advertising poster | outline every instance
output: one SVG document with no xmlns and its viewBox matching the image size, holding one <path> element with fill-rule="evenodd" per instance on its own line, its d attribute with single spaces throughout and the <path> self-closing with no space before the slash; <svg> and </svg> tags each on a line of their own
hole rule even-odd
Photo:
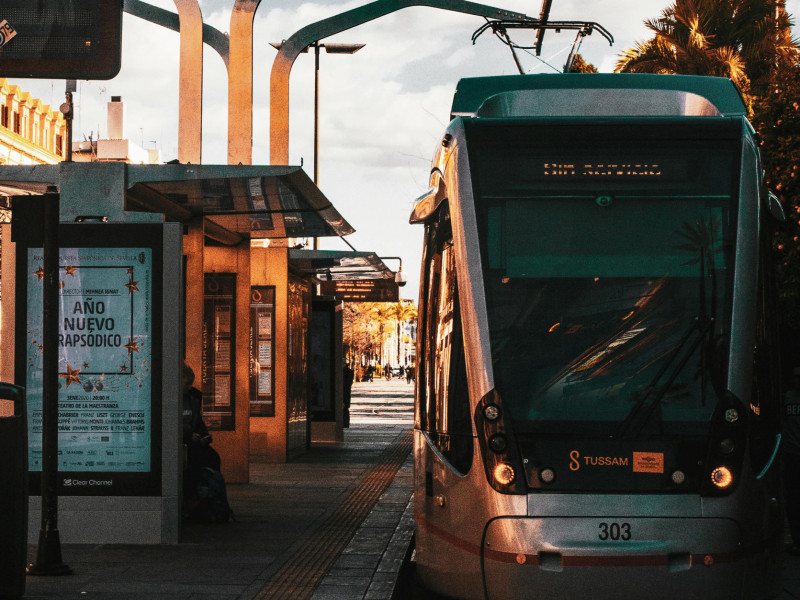
<svg viewBox="0 0 800 600">
<path fill-rule="evenodd" d="M 58 361 L 58 454 L 59 486 L 64 493 L 115 495 L 152 493 L 160 475 L 160 455 L 153 456 L 160 441 L 160 415 L 154 413 L 154 388 L 153 365 L 161 356 L 154 356 L 154 320 L 161 316 L 154 314 L 154 249 L 150 247 L 120 247 L 88 248 L 62 247 L 60 251 Z M 25 292 L 27 299 L 25 370 L 29 431 L 29 471 L 36 472 L 42 469 L 42 354 L 44 346 L 42 319 L 43 256 L 41 248 L 27 248 Z M 32 493 L 36 493 L 39 478 L 31 477 Z"/>
</svg>

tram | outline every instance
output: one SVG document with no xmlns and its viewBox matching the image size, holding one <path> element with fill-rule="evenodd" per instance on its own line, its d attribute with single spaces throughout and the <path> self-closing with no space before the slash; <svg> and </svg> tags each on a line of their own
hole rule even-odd
<svg viewBox="0 0 800 600">
<path fill-rule="evenodd" d="M 776 559 L 783 533 L 778 470 L 780 375 L 770 254 L 772 230 L 784 216 L 778 200 L 765 189 L 757 139 L 739 94 L 728 79 L 641 74 L 558 74 L 463 79 L 458 84 L 449 125 L 432 162 L 429 191 L 417 200 L 410 221 L 424 225 L 415 394 L 415 543 L 417 583 L 436 594 L 469 600 L 564 599 L 769 598 L 777 592 Z"/>
</svg>

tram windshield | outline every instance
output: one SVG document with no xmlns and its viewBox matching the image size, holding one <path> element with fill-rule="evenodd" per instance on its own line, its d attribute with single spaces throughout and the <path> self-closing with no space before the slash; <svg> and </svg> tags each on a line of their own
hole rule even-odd
<svg viewBox="0 0 800 600">
<path fill-rule="evenodd" d="M 724 390 L 736 233 L 738 142 L 731 133 L 708 132 L 698 141 L 698 131 L 674 126 L 613 128 L 564 126 L 474 126 L 467 129 L 485 282 L 495 384 L 520 432 L 602 436 L 705 434 L 719 396 Z"/>
</svg>

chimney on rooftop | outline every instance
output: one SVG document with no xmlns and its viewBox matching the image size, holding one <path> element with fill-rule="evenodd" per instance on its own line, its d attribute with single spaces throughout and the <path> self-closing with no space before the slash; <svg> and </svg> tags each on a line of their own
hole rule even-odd
<svg viewBox="0 0 800 600">
<path fill-rule="evenodd" d="M 125 131 L 124 106 L 121 96 L 112 96 L 111 101 L 107 105 L 107 126 L 109 139 L 126 139 Z"/>
</svg>

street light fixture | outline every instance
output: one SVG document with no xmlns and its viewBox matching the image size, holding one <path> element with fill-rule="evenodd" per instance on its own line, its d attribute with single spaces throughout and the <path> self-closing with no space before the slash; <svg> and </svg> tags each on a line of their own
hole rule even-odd
<svg viewBox="0 0 800 600">
<path fill-rule="evenodd" d="M 402 271 L 402 259 L 399 257 L 378 257 L 382 259 L 380 260 L 394 259 L 399 261 L 399 266 L 398 270 L 395 275 L 395 283 L 400 287 L 405 286 L 407 282 L 407 277 Z"/>
<path fill-rule="evenodd" d="M 302 52 L 308 52 L 309 48 L 313 47 L 315 56 L 315 76 L 314 99 L 314 174 L 313 179 L 315 184 L 319 185 L 318 155 L 319 137 L 319 60 L 320 48 L 324 48 L 327 53 L 338 54 L 353 54 L 365 46 L 365 44 L 323 43 L 317 41 L 305 48 Z M 270 43 L 276 50 L 280 50 L 284 42 L 279 43 Z"/>
<path fill-rule="evenodd" d="M 313 180 L 315 185 L 319 186 L 318 150 L 319 146 L 319 60 L 320 48 L 325 48 L 326 53 L 339 54 L 353 54 L 365 46 L 365 44 L 323 43 L 316 41 L 301 51 L 306 53 L 310 47 L 314 47 L 315 61 L 314 110 L 314 133 L 313 154 L 314 165 Z M 281 49 L 283 42 L 279 43 L 271 43 L 269 44 L 277 50 Z M 318 238 L 314 238 L 313 248 L 318 250 Z"/>
</svg>

